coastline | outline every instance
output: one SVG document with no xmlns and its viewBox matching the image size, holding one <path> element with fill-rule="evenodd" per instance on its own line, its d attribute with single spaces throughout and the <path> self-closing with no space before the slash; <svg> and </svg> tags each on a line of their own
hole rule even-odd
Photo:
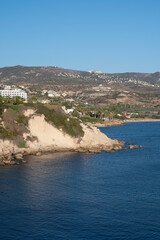
<svg viewBox="0 0 160 240">
<path fill-rule="evenodd" d="M 101 123 L 91 124 L 91 126 L 98 127 L 98 128 L 101 127 L 109 127 L 122 125 L 128 123 L 144 122 L 160 122 L 160 119 L 155 119 L 147 118 L 143 119 L 144 118 L 140 119 L 133 119 L 119 120 L 115 120 L 108 122 Z"/>
<path fill-rule="evenodd" d="M 38 115 L 29 109 L 23 113 L 26 115 L 31 115 L 28 121 L 27 132 L 22 132 L 21 138 L 25 141 L 25 145 L 18 145 L 15 139 L 0 139 L 0 165 L 10 165 L 19 164 L 25 162 L 22 158 L 26 155 L 40 155 L 47 152 L 77 152 L 89 154 L 98 153 L 102 151 L 109 152 L 114 152 L 118 150 L 122 150 L 125 144 L 124 142 L 115 139 L 113 140 L 109 138 L 98 129 L 98 128 L 81 123 L 81 127 L 83 132 L 83 136 L 74 137 L 64 132 L 62 129 L 58 128 L 50 122 L 46 122 L 44 114 Z"/>
<path fill-rule="evenodd" d="M 116 120 L 111 121 L 102 123 L 90 124 L 91 126 L 98 127 L 98 128 L 101 127 L 106 127 L 117 126 L 125 124 L 124 123 L 124 121 Z"/>
<path fill-rule="evenodd" d="M 132 119 L 124 120 L 124 123 L 127 123 L 132 122 L 130 123 L 135 122 L 160 122 L 160 119 L 154 119 L 146 118 L 144 119 Z"/>
<path fill-rule="evenodd" d="M 87 154 L 91 154 L 100 153 L 103 151 L 108 153 L 112 153 L 117 151 L 120 150 L 125 149 L 125 142 L 121 141 L 119 141 L 116 139 L 113 140 L 109 139 L 108 143 L 104 143 L 91 146 L 77 146 L 76 148 L 60 147 L 50 146 L 42 148 L 34 148 L 20 149 L 16 149 L 15 151 L 7 149 L 7 151 L 2 153 L 1 151 L 0 156 L 0 166 L 9 165 L 16 165 L 24 163 L 26 163 L 26 159 L 25 161 L 24 157 L 30 155 L 40 156 L 47 153 L 64 152 L 74 152 Z M 135 146 L 132 147 L 136 148 Z"/>
<path fill-rule="evenodd" d="M 106 127 L 123 125 L 123 124 L 131 122 L 145 122 L 158 121 L 155 119 L 136 119 L 121 121 L 123 120 L 114 120 L 100 124 L 86 124 L 80 123 L 84 134 L 81 136 L 73 137 L 67 134 L 49 122 L 46 121 L 44 115 L 38 115 L 33 112 L 34 111 L 29 109 L 23 113 L 26 115 L 31 115 L 28 121 L 27 132 L 23 132 L 22 136 L 26 144 L 27 145 L 18 146 L 15 140 L 5 140 L 1 139 L 0 142 L 1 147 L 0 150 L 0 165 L 13 165 L 17 164 L 24 163 L 23 157 L 27 155 L 35 155 L 39 156 L 44 153 L 51 152 L 76 152 L 89 154 L 98 153 L 102 151 L 109 152 L 115 152 L 119 150 L 126 149 L 125 142 L 119 141 L 115 139 L 111 139 L 101 132 L 97 127 Z M 137 145 L 129 145 L 130 150 L 131 149 L 142 147 Z M 34 139 L 31 137 L 34 136 Z"/>
</svg>

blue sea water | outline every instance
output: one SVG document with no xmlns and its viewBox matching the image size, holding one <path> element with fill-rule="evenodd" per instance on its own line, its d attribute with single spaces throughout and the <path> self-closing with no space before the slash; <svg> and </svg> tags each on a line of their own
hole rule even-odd
<svg viewBox="0 0 160 240">
<path fill-rule="evenodd" d="M 105 153 L 89 155 L 74 153 L 59 153 L 49 154 L 37 157 L 33 156 L 27 157 L 28 163 L 24 165 L 10 166 L 0 167 L 0 239 L 5 240 L 33 240 L 57 240 L 61 239 L 68 240 L 126 240 L 139 239 L 145 240 L 160 239 L 160 122 L 154 122 L 152 123 L 129 123 L 125 125 L 106 128 L 101 128 L 101 130 L 110 137 L 119 139 L 132 144 L 144 145 L 146 148 L 130 150 L 125 150 L 114 153 Z"/>
</svg>

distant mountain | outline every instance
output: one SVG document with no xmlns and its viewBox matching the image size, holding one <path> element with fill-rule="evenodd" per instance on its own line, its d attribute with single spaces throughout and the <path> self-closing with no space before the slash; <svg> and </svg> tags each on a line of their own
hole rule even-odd
<svg viewBox="0 0 160 240">
<path fill-rule="evenodd" d="M 134 84 L 139 82 L 146 83 L 150 85 L 160 85 L 160 72 L 152 73 L 137 73 L 131 72 L 121 73 L 117 73 L 111 74 L 94 71 L 86 72 L 88 71 L 80 71 L 55 67 L 27 67 L 17 65 L 19 66 L 0 68 L 0 84 L 22 84 L 26 83 L 35 84 L 46 84 L 44 83 L 50 84 L 75 83 L 73 84 L 80 83 L 100 83 L 112 81 L 112 82 L 125 84 L 132 83 Z"/>
</svg>

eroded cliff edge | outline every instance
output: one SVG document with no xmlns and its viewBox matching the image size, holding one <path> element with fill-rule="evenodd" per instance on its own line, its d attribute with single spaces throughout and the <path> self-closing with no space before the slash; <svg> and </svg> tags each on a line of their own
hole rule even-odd
<svg viewBox="0 0 160 240">
<path fill-rule="evenodd" d="M 99 152 L 104 151 L 109 152 L 122 149 L 124 143 L 117 140 L 112 140 L 95 127 L 84 124 L 79 120 L 75 118 L 72 118 L 65 114 L 62 108 L 55 106 L 45 106 L 40 104 L 35 106 L 26 106 L 22 105 L 17 108 L 8 108 L 3 111 L 1 119 L 0 134 L 0 164 L 15 164 L 17 160 L 22 160 L 24 155 L 33 154 L 40 154 L 44 152 L 65 151 L 73 151 L 89 153 Z"/>
</svg>

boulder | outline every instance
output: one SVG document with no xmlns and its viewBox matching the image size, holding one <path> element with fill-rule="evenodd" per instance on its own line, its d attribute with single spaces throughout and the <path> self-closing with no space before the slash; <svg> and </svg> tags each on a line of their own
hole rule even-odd
<svg viewBox="0 0 160 240">
<path fill-rule="evenodd" d="M 130 150 L 135 149 L 140 147 L 137 145 L 129 145 L 129 149 L 132 149 Z"/>
<path fill-rule="evenodd" d="M 91 149 L 87 150 L 90 152 L 88 153 L 101 153 L 101 150 L 96 148 Z"/>
<path fill-rule="evenodd" d="M 117 151 L 118 150 L 122 150 L 122 146 L 116 145 L 118 146 L 114 146 L 113 149 Z"/>
<path fill-rule="evenodd" d="M 111 152 L 113 149 L 113 147 L 111 146 L 104 146 L 103 149 L 103 151 L 107 152 Z"/>
<path fill-rule="evenodd" d="M 41 156 L 42 153 L 41 152 L 37 152 L 36 155 L 37 156 Z"/>
<path fill-rule="evenodd" d="M 22 160 L 23 158 L 23 154 L 19 153 L 18 152 L 15 156 L 16 159 L 18 160 Z"/>
</svg>

